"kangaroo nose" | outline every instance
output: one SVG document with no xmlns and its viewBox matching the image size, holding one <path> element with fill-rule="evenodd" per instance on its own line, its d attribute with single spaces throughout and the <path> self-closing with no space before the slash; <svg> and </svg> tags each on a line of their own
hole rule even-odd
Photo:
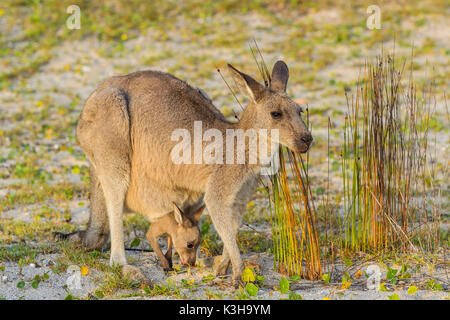
<svg viewBox="0 0 450 320">
<path fill-rule="evenodd" d="M 312 135 L 311 134 L 307 134 L 303 136 L 302 135 L 301 139 L 305 144 L 309 146 L 312 143 L 313 139 Z"/>
</svg>

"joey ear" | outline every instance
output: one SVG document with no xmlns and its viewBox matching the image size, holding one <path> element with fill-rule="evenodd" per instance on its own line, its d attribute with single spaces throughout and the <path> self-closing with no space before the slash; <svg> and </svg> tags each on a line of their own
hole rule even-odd
<svg viewBox="0 0 450 320">
<path fill-rule="evenodd" d="M 191 217 L 192 221 L 196 224 L 200 221 L 203 211 L 205 208 L 205 204 L 202 205 L 202 206 L 193 213 Z"/>
<path fill-rule="evenodd" d="M 270 87 L 275 91 L 280 92 L 285 92 L 286 90 L 288 80 L 289 76 L 289 70 L 285 62 L 284 62 L 280 60 L 278 61 L 277 61 L 273 68 L 272 75 L 271 83 Z"/>
<path fill-rule="evenodd" d="M 179 225 L 183 225 L 183 213 L 179 207 L 174 203 L 173 204 L 174 212 L 174 216 L 176 221 Z"/>
<path fill-rule="evenodd" d="M 228 64 L 228 68 L 240 92 L 249 98 L 251 101 L 256 102 L 260 99 L 264 90 L 264 86 L 263 86 L 251 77 L 241 72 L 234 67 L 230 64 Z"/>
</svg>

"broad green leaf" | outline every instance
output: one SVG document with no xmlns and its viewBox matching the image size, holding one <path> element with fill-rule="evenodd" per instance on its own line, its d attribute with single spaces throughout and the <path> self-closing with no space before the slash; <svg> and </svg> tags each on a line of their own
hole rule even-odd
<svg viewBox="0 0 450 320">
<path fill-rule="evenodd" d="M 411 295 L 416 293 L 418 289 L 416 286 L 412 286 L 410 287 L 409 287 L 407 292 Z"/>
<path fill-rule="evenodd" d="M 441 284 L 437 283 L 436 282 L 433 278 L 432 280 L 431 280 L 427 283 L 427 287 L 431 289 L 432 290 L 439 291 L 443 290 L 443 288 Z"/>
<path fill-rule="evenodd" d="M 245 287 L 246 292 L 251 296 L 257 296 L 258 291 L 258 287 L 252 283 L 248 282 Z"/>
<path fill-rule="evenodd" d="M 250 268 L 245 268 L 243 272 L 241 277 L 243 282 L 250 282 L 255 281 L 255 276 L 253 270 Z"/>
<path fill-rule="evenodd" d="M 282 279 L 281 277 L 280 284 L 280 292 L 283 294 L 287 293 L 289 290 L 289 284 L 288 280 L 284 277 Z"/>
<path fill-rule="evenodd" d="M 386 275 L 387 279 L 388 279 L 392 281 L 395 277 L 397 273 L 397 270 L 389 268 L 388 267 L 387 277 Z"/>
<path fill-rule="evenodd" d="M 379 289 L 380 291 L 385 292 L 389 291 L 385 286 L 385 282 L 384 282 L 380 284 Z"/>
<path fill-rule="evenodd" d="M 35 280 L 33 280 L 31 284 L 32 288 L 37 289 L 39 284 L 39 281 Z"/>
<path fill-rule="evenodd" d="M 324 284 L 328 284 L 330 282 L 331 278 L 332 277 L 328 274 L 323 274 L 322 276 L 322 280 L 326 283 Z"/>
<path fill-rule="evenodd" d="M 21 289 L 25 287 L 25 282 L 23 281 L 21 281 L 17 283 L 17 288 L 20 288 Z"/>
<path fill-rule="evenodd" d="M 131 242 L 130 247 L 131 248 L 133 248 L 139 246 L 140 242 L 140 239 L 138 238 L 133 238 L 135 239 Z"/>
<path fill-rule="evenodd" d="M 397 295 L 399 294 L 395 294 L 388 296 L 388 299 L 391 300 L 400 300 L 399 296 Z"/>
<path fill-rule="evenodd" d="M 289 300 L 303 300 L 302 296 L 298 294 L 293 291 L 290 291 L 289 296 Z"/>
</svg>

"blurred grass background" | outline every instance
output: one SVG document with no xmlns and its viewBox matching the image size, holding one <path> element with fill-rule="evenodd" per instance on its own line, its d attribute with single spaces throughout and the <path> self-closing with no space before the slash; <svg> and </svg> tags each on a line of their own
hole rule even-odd
<svg viewBox="0 0 450 320">
<path fill-rule="evenodd" d="M 362 57 L 364 51 L 396 38 L 400 46 L 410 47 L 415 39 L 418 50 L 415 54 L 429 54 L 437 45 L 433 38 L 416 39 L 415 29 L 426 26 L 436 17 L 442 17 L 449 12 L 449 2 L 444 0 L 428 1 L 376 1 L 381 8 L 382 30 L 369 31 L 366 27 L 366 7 L 374 3 L 367 1 L 312 1 L 286 0 L 266 1 L 260 0 L 190 1 L 140 1 L 136 0 L 74 1 L 35 0 L 23 1 L 7 0 L 0 3 L 1 21 L 0 56 L 2 64 L 0 79 L 5 87 L 5 80 L 32 73 L 52 58 L 51 49 L 65 41 L 81 40 L 91 36 L 105 42 L 120 43 L 152 31 L 154 40 L 190 42 L 201 48 L 235 48 L 239 54 L 248 51 L 247 43 L 254 37 L 263 42 L 268 38 L 272 45 L 263 47 L 263 52 L 276 52 L 291 60 L 300 60 L 311 67 L 302 67 L 301 73 L 310 73 L 299 77 L 294 74 L 295 80 L 302 80 L 307 83 L 315 80 L 311 72 L 319 70 L 334 62 L 341 46 L 345 46 L 351 57 Z M 67 17 L 66 8 L 70 5 L 78 5 L 81 10 L 81 30 L 69 30 L 65 24 Z M 285 26 L 289 31 L 284 34 L 276 34 L 275 26 Z M 206 61 L 193 61 L 201 69 L 208 66 Z M 252 20 L 262 20 L 261 24 L 252 25 Z M 448 59 L 448 46 L 444 52 Z M 446 77 L 442 77 L 441 86 Z"/>
</svg>

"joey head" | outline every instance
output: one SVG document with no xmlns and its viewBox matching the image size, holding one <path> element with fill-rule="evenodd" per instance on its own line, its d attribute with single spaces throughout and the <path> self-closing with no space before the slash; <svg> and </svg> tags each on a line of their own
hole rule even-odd
<svg viewBox="0 0 450 320">
<path fill-rule="evenodd" d="M 191 212 L 183 213 L 178 206 L 174 203 L 174 211 L 162 217 L 151 223 L 146 235 L 147 239 L 158 257 L 164 270 L 172 270 L 172 245 L 179 255 L 181 264 L 193 266 L 196 261 L 197 251 L 201 241 L 201 236 L 198 224 L 205 206 L 203 205 L 192 213 Z M 158 238 L 165 233 L 167 236 L 167 252 L 163 255 L 158 242 Z"/>
</svg>

